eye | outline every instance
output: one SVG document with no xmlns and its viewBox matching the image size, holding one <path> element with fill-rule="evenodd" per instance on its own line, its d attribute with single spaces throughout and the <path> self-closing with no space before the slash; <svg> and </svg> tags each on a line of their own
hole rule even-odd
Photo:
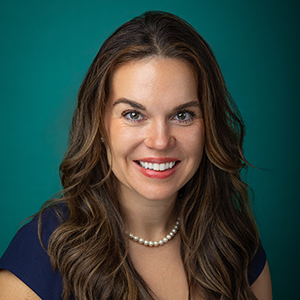
<svg viewBox="0 0 300 300">
<path fill-rule="evenodd" d="M 182 112 L 178 113 L 175 117 L 176 119 L 181 120 L 185 120 L 189 118 L 189 113 L 185 112 Z"/>
<path fill-rule="evenodd" d="M 195 113 L 191 111 L 181 111 L 174 115 L 174 117 L 172 119 L 180 123 L 181 124 L 187 124 L 193 121 L 193 119 L 195 115 Z"/>
<path fill-rule="evenodd" d="M 140 113 L 137 111 L 126 111 L 122 113 L 122 116 L 127 120 L 131 122 L 138 122 L 143 120 L 144 118 L 144 116 Z"/>
<path fill-rule="evenodd" d="M 135 112 L 130 112 L 125 115 L 128 117 L 128 118 L 136 120 L 140 118 L 141 116 L 139 113 Z"/>
</svg>

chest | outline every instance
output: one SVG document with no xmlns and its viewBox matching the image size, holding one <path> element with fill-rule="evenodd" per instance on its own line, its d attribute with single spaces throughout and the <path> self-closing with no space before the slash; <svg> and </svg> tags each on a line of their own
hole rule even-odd
<svg viewBox="0 0 300 300">
<path fill-rule="evenodd" d="M 142 277 L 153 292 L 153 298 L 157 300 L 188 300 L 188 283 L 185 272 L 180 253 L 180 248 L 176 244 L 176 240 L 172 243 L 167 244 L 162 247 L 152 248 L 134 243 L 130 249 L 131 259 L 136 270 Z M 195 300 L 202 299 L 194 295 L 191 299 Z"/>
</svg>

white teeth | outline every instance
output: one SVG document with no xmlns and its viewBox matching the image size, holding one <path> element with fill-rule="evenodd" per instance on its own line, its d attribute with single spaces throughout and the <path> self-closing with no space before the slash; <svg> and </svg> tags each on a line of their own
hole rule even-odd
<svg viewBox="0 0 300 300">
<path fill-rule="evenodd" d="M 144 167 L 142 168 L 158 171 L 164 171 L 173 168 L 175 166 L 175 162 L 161 163 L 162 164 L 155 163 L 151 163 L 140 161 L 139 162 L 140 166 Z"/>
</svg>

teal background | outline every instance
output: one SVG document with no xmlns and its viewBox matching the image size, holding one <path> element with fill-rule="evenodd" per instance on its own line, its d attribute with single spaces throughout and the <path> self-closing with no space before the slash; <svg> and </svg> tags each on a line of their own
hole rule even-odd
<svg viewBox="0 0 300 300">
<path fill-rule="evenodd" d="M 254 206 L 264 246 L 267 252 L 272 276 L 274 299 L 297 299 L 299 276 L 299 163 L 299 52 L 299 1 L 223 0 L 198 1 L 186 0 L 119 1 L 47 0 L 2 1 L 0 13 L 1 46 L 0 50 L 1 140 L 0 157 L 1 161 L 0 236 L 0 255 L 4 252 L 23 219 L 36 212 L 44 202 L 60 189 L 58 168 L 66 148 L 67 134 L 78 88 L 88 67 L 103 41 L 122 23 L 147 10 L 165 10 L 179 15 L 191 23 L 210 44 L 219 62 L 228 86 L 243 115 L 247 128 L 245 144 L 245 153 L 250 162 L 262 169 L 250 169 L 247 178 L 255 193 Z"/>
</svg>

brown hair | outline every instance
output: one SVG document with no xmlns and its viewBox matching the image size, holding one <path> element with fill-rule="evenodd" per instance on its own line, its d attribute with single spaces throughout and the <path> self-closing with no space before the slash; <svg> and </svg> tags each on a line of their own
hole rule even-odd
<svg viewBox="0 0 300 300">
<path fill-rule="evenodd" d="M 79 91 L 77 105 L 71 127 L 68 150 L 60 167 L 63 188 L 62 197 L 51 201 L 52 206 L 59 203 L 65 203 L 69 215 L 54 232 L 49 240 L 48 251 L 53 267 L 59 269 L 63 280 L 63 295 L 66 300 L 72 294 L 77 299 L 152 299 L 151 294 L 146 284 L 134 268 L 127 250 L 127 240 L 123 230 L 124 226 L 116 192 L 116 179 L 109 166 L 106 155 L 109 144 L 104 124 L 104 111 L 109 92 L 109 80 L 116 68 L 127 62 L 155 56 L 179 59 L 190 63 L 197 74 L 199 99 L 204 119 L 206 140 L 205 152 L 200 166 L 192 178 L 180 191 L 181 198 L 178 207 L 180 219 L 181 252 L 191 294 L 195 289 L 200 287 L 206 299 L 256 299 L 250 289 L 247 274 L 248 264 L 258 245 L 258 234 L 251 208 L 247 186 L 241 179 L 241 171 L 247 163 L 243 154 L 244 123 L 226 88 L 223 77 L 211 49 L 201 36 L 188 23 L 176 16 L 163 12 L 148 12 L 122 25 L 105 41 L 90 67 Z"/>
</svg>

